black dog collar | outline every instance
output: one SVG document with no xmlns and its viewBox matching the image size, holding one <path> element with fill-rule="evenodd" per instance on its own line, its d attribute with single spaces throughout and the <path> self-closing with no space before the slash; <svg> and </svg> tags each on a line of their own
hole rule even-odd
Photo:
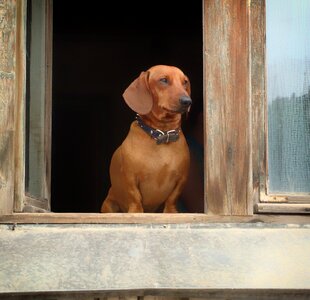
<svg viewBox="0 0 310 300">
<path fill-rule="evenodd" d="M 155 129 L 149 126 L 144 123 L 139 115 L 137 115 L 136 118 L 138 125 L 150 136 L 155 140 L 158 145 L 161 144 L 165 143 L 174 142 L 178 140 L 179 139 L 179 135 L 180 129 L 171 130 L 167 131 L 162 131 L 158 129 Z"/>
</svg>

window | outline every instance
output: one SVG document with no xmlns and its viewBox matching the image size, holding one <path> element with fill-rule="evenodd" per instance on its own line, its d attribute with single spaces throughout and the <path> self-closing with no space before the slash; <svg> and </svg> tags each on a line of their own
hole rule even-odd
<svg viewBox="0 0 310 300">
<path fill-rule="evenodd" d="M 51 18 L 51 1 L 29 1 L 27 6 L 27 1 L 20 1 L 16 3 L 11 1 L 4 1 L 1 5 L 1 53 L 1 78 L 6 79 L 1 85 L 0 102 L 6 105 L 1 105 L 1 120 L 4 121 L 1 131 L 0 148 L 1 148 L 0 173 L 1 181 L 0 196 L 1 200 L 0 209 L 1 213 L 8 213 L 26 211 L 45 211 L 49 206 L 49 194 L 48 190 L 49 166 L 48 160 L 49 154 L 49 108 L 50 94 L 49 90 L 51 74 L 49 70 L 51 54 L 50 50 Z M 30 115 L 29 122 L 25 118 L 26 109 Z M 28 26 L 25 24 L 28 16 Z M 30 65 L 30 58 L 32 56 L 32 64 Z M 39 81 L 35 81 L 38 77 Z"/>
<path fill-rule="evenodd" d="M 16 74 L 16 82 L 10 82 L 10 72 L 0 74 L 9 80 L 8 91 L 2 87 L 1 95 L 14 95 L 9 93 L 16 85 L 17 108 L 5 132 L 9 135 L 12 125 L 16 131 L 13 137 L 0 144 L 5 167 L 3 172 L 0 192 L 5 194 L 1 211 L 12 213 L 13 197 L 15 201 L 14 212 L 46 211 L 50 209 L 55 212 L 98 212 L 109 185 L 108 167 L 112 153 L 127 133 L 129 123 L 134 117 L 121 100 L 121 94 L 134 75 L 151 65 L 164 62 L 178 65 L 188 74 L 192 82 L 193 98 L 199 108 L 189 116 L 203 114 L 199 129 L 203 133 L 204 161 L 204 194 L 199 200 L 201 204 L 198 212 L 206 211 L 207 216 L 251 216 L 255 212 L 282 212 L 303 213 L 309 210 L 307 189 L 289 190 L 290 195 L 281 195 L 275 188 L 280 163 L 272 157 L 275 146 L 267 143 L 267 132 L 274 136 L 274 130 L 266 130 L 268 102 L 265 97 L 269 92 L 269 79 L 265 75 L 265 44 L 266 18 L 264 1 L 235 1 L 219 2 L 207 0 L 179 8 L 187 17 L 182 26 L 178 26 L 178 15 L 171 12 L 176 8 L 170 4 L 161 15 L 166 25 L 158 28 L 155 21 L 142 26 L 138 15 L 134 18 L 126 14 L 128 10 L 139 11 L 134 5 L 147 10 L 145 1 L 124 4 L 123 9 L 113 4 L 104 19 L 101 11 L 55 0 L 53 4 L 55 14 L 52 18 L 52 1 L 34 1 L 16 3 L 16 53 L 4 48 L 2 58 L 11 56 L 11 64 Z M 307 161 L 307 109 L 303 109 L 303 114 L 302 131 L 292 130 L 291 137 L 302 136 L 303 145 L 297 149 Z M 9 117 L 14 110 L 1 107 L 0 112 Z M 307 98 L 305 91 L 302 95 L 295 94 L 296 102 Z M 52 41 L 53 39 L 53 84 L 51 84 Z M 308 80 L 306 63 L 303 72 L 303 83 Z M 272 127 L 276 117 L 271 117 L 268 126 Z M 156 10 L 149 18 L 155 20 L 157 16 Z M 53 120 L 52 141 L 51 146 L 51 116 Z M 307 164 L 303 163 L 302 171 L 307 172 Z M 53 88 L 53 108 L 50 102 Z M 268 141 L 274 143 L 271 135 Z M 267 185 L 269 177 L 272 185 Z M 267 63 L 268 59 L 268 44 L 267 40 Z M 307 178 L 303 173 L 299 177 Z M 54 32 L 52 36 L 52 20 Z"/>
<path fill-rule="evenodd" d="M 46 0 L 44 9 L 38 1 L 2 0 L 0 6 L 0 223 L 3 248 L 1 292 L 12 293 L 20 299 L 22 294 L 56 298 L 58 293 L 66 297 L 110 297 L 121 291 L 125 297 L 153 293 L 157 295 L 233 298 L 282 297 L 304 297 L 309 291 L 309 217 L 295 214 L 309 212 L 309 203 L 273 203 L 271 197 L 280 198 L 269 193 L 267 182 L 267 91 L 265 71 L 265 2 L 260 0 L 204 0 L 201 19 L 199 0 L 181 4 L 184 15 L 175 14 L 172 18 L 190 26 L 177 28 L 168 26 L 162 14 L 159 37 L 157 27 L 148 27 L 148 15 L 128 13 L 136 1 L 110 2 L 109 10 L 97 9 L 95 1 L 81 5 L 74 2 L 54 0 L 54 8 L 59 18 L 55 17 L 53 87 L 53 180 L 59 183 L 52 188 L 51 210 L 62 213 L 32 213 L 48 209 L 48 186 L 40 176 L 48 177 L 50 168 L 48 156 L 50 149 L 42 156 L 42 145 L 50 145 L 49 120 L 51 113 L 49 95 L 51 42 L 51 2 Z M 193 92 L 203 95 L 204 175 L 207 210 L 205 214 L 112 214 L 85 213 L 97 210 L 101 201 L 92 199 L 108 179 L 100 173 L 107 168 L 115 143 L 119 143 L 128 129 L 110 125 L 115 121 L 122 124 L 133 119 L 125 106 L 117 107 L 119 91 L 125 89 L 133 71 L 138 72 L 157 54 L 156 59 L 166 57 L 172 63 L 178 57 L 184 61 L 186 69 L 195 70 Z M 26 48 L 26 18 L 31 6 L 33 21 L 46 26 L 36 40 L 34 31 L 31 41 L 47 51 L 36 56 L 38 62 L 28 63 L 28 77 L 26 73 L 26 59 L 31 50 Z M 38 98 L 32 98 L 30 80 L 26 95 L 27 79 L 37 68 L 42 79 L 37 85 Z M 30 120 L 37 107 L 41 113 L 40 118 L 34 118 L 34 128 L 25 119 L 26 109 Z M 107 30 L 112 21 L 114 30 L 103 37 L 100 30 Z M 120 23 L 122 18 L 111 12 L 115 10 L 124 14 L 125 23 Z M 194 16 L 189 16 L 193 5 L 199 7 Z M 45 14 L 45 18 L 35 18 L 36 11 Z M 31 135 L 39 140 L 38 144 L 30 142 Z M 166 4 L 157 6 L 163 11 L 171 4 Z M 145 6 L 149 12 L 149 1 L 141 1 Z M 102 133 L 105 142 L 98 145 Z M 76 158 L 85 161 L 76 166 Z M 190 27 L 199 28 L 199 33 L 194 32 Z M 74 207 L 78 213 L 67 213 Z M 92 191 L 91 198 L 84 190 Z M 141 64 L 136 63 L 138 53 Z M 257 260 L 263 266 L 257 268 Z M 27 169 L 27 160 L 32 168 Z M 37 158 L 37 164 L 30 163 Z M 173 48 L 167 47 L 172 42 Z"/>
<path fill-rule="evenodd" d="M 267 5 L 267 76 L 268 144 L 268 157 L 269 191 L 274 194 L 294 193 L 299 194 L 310 194 L 310 86 L 310 38 L 308 32 L 310 21 L 310 2 L 305 0 L 297 2 L 288 0 L 283 2 L 268 0 Z"/>
<path fill-rule="evenodd" d="M 26 46 L 27 50 L 26 61 L 27 74 L 26 83 L 26 113 L 25 136 L 25 183 L 26 197 L 22 209 L 23 211 L 42 210 L 50 210 L 50 198 L 51 148 L 50 141 L 51 119 L 51 71 L 52 63 L 51 51 L 52 47 L 51 34 L 51 11 L 52 7 L 49 1 L 32 0 L 27 2 L 27 39 Z"/>
<path fill-rule="evenodd" d="M 294 203 L 295 205 L 283 206 L 274 206 L 274 208 L 284 211 L 294 210 L 305 211 L 310 200 L 310 96 L 309 92 L 310 82 L 310 54 L 308 29 L 310 24 L 310 1 L 287 1 L 267 0 L 266 5 L 266 100 L 266 120 L 268 128 L 266 133 L 267 143 L 267 175 L 263 184 L 263 191 L 261 201 L 269 203 L 275 202 L 284 204 Z M 271 204 L 268 208 L 273 209 Z"/>
</svg>

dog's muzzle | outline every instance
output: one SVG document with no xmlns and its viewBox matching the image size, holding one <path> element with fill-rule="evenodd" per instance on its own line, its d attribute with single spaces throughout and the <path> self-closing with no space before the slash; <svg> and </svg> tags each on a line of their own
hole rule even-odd
<svg viewBox="0 0 310 300">
<path fill-rule="evenodd" d="M 192 104 L 192 99 L 188 96 L 181 96 L 179 100 L 180 106 L 179 112 L 180 111 L 182 113 L 187 112 Z"/>
<path fill-rule="evenodd" d="M 192 102 L 191 98 L 187 96 L 181 96 L 179 100 L 179 101 L 181 105 L 181 107 L 189 108 L 187 107 L 191 106 Z"/>
</svg>

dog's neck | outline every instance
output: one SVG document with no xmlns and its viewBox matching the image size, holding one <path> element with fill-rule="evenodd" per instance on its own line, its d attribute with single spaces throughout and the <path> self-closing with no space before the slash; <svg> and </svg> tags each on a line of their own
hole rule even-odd
<svg viewBox="0 0 310 300">
<path fill-rule="evenodd" d="M 166 131 L 180 129 L 181 127 L 181 114 L 174 114 L 166 112 L 162 113 L 159 117 L 157 116 L 152 112 L 148 113 L 150 114 L 140 116 L 141 120 L 147 125 L 156 129 L 163 130 L 161 131 Z"/>
</svg>

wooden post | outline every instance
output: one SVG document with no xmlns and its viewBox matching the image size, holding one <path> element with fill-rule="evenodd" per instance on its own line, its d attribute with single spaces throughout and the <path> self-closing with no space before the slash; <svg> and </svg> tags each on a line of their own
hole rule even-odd
<svg viewBox="0 0 310 300">
<path fill-rule="evenodd" d="M 266 126 L 265 115 L 266 105 L 265 68 L 265 14 L 265 1 L 257 0 L 251 0 L 250 29 L 250 39 L 251 49 L 250 53 L 251 75 L 251 94 L 252 126 L 252 163 L 253 173 L 252 196 L 254 204 L 259 202 L 260 192 L 266 193 L 266 188 L 265 184 L 266 180 L 266 154 L 265 131 Z"/>
<path fill-rule="evenodd" d="M 0 214 L 11 213 L 13 209 L 14 185 L 14 171 L 15 167 L 14 160 L 14 140 L 15 124 L 14 120 L 15 116 L 16 76 L 15 68 L 16 56 L 16 0 L 2 0 L 0 3 Z"/>
<path fill-rule="evenodd" d="M 204 26 L 205 104 L 206 128 L 205 136 L 206 166 L 206 183 L 207 213 L 225 215 L 246 215 L 250 213 L 249 208 L 254 206 L 247 202 L 252 201 L 248 195 L 248 186 L 252 182 L 250 140 L 250 126 L 251 122 L 250 113 L 249 80 L 249 42 L 248 33 L 249 13 L 248 0 L 204 0 Z"/>
</svg>

